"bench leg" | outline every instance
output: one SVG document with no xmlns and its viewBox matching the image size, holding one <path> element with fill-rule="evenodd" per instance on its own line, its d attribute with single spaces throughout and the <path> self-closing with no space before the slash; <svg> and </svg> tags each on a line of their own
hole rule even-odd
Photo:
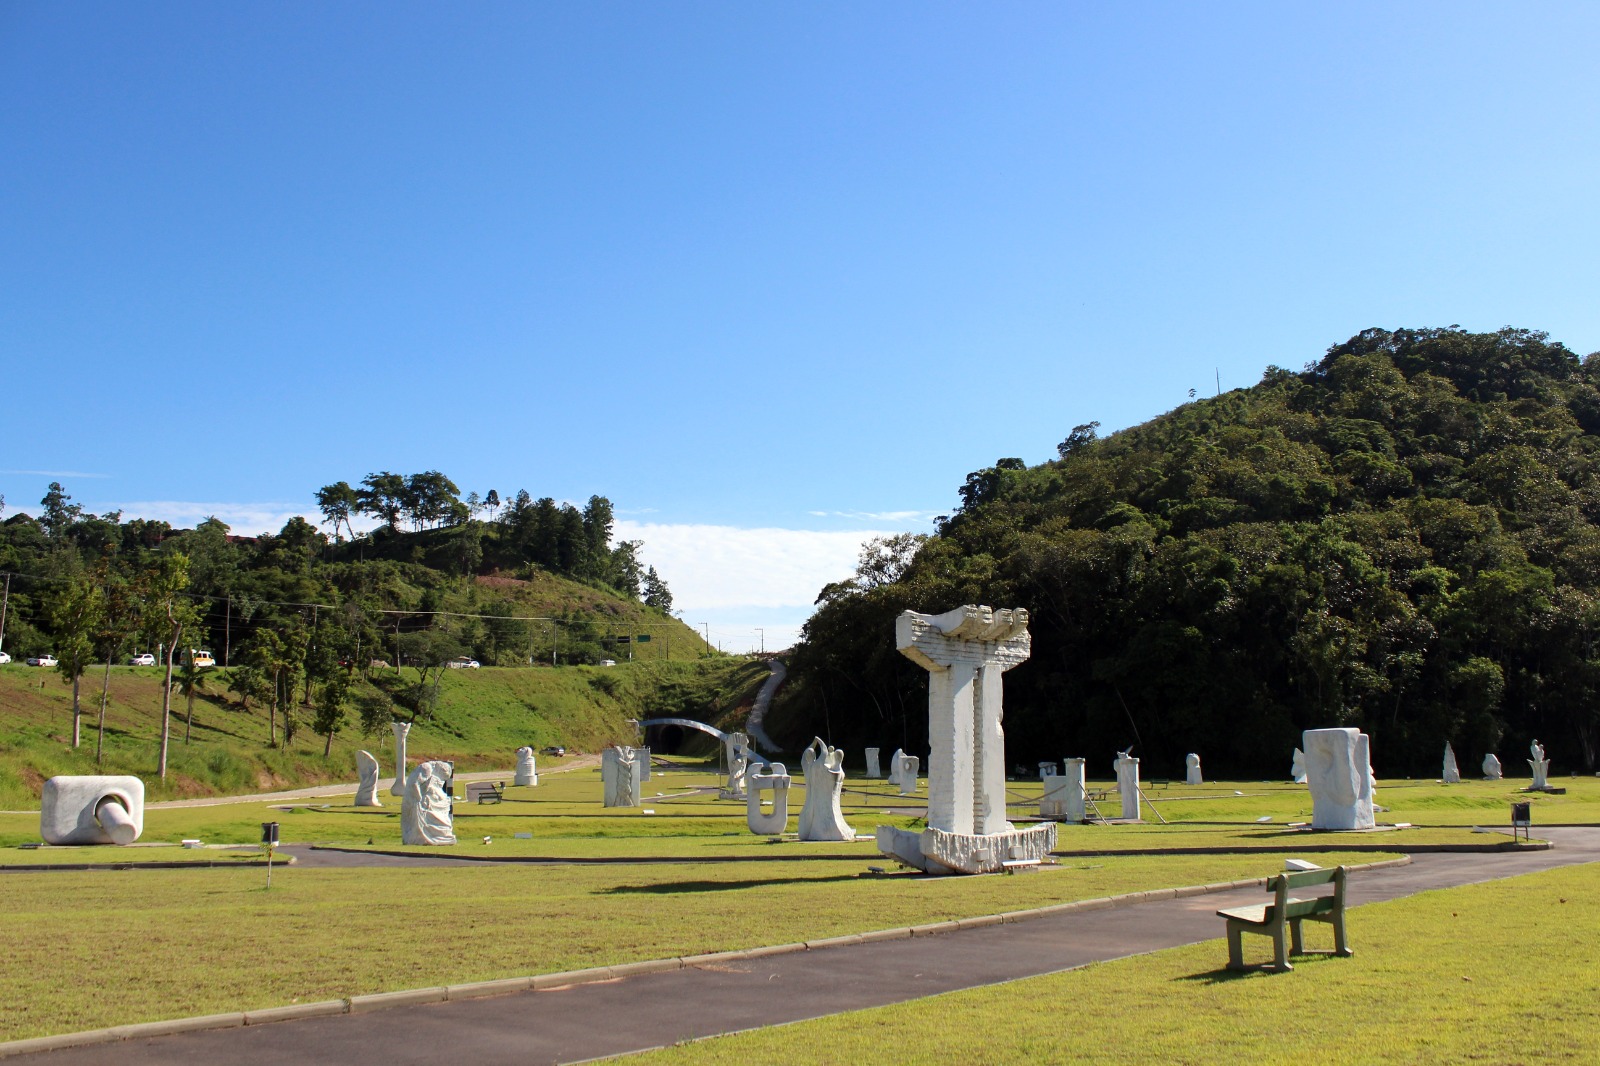
<svg viewBox="0 0 1600 1066">
<path fill-rule="evenodd" d="M 1334 912 L 1331 921 L 1334 933 L 1335 955 L 1342 957 L 1353 957 L 1353 951 L 1349 946 L 1345 922 L 1345 914 L 1342 908 Z"/>
<path fill-rule="evenodd" d="M 1302 920 L 1297 918 L 1290 920 L 1290 933 L 1291 937 L 1290 950 L 1291 954 L 1298 955 L 1305 954 L 1302 925 Z"/>
<path fill-rule="evenodd" d="M 1228 969 L 1239 970 L 1244 969 L 1242 954 L 1242 928 L 1231 920 L 1227 924 L 1229 955 Z"/>
<path fill-rule="evenodd" d="M 1272 936 L 1274 944 L 1275 967 L 1279 972 L 1293 969 L 1288 960 L 1288 950 L 1286 923 L 1279 922 L 1272 931 Z"/>
</svg>

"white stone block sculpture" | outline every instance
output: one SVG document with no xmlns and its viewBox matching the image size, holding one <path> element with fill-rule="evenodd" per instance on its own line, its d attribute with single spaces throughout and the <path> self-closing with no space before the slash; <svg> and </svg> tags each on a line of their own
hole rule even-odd
<svg viewBox="0 0 1600 1066">
<path fill-rule="evenodd" d="M 1080 758 L 1068 758 L 1063 763 L 1064 773 L 1046 779 L 1039 812 L 1041 817 L 1076 823 L 1085 821 L 1086 813 L 1085 760 Z"/>
<path fill-rule="evenodd" d="M 523 746 L 516 749 L 516 766 L 514 775 L 513 784 L 519 786 L 537 786 L 538 782 L 534 749 L 530 746 Z"/>
<path fill-rule="evenodd" d="M 1457 761 L 1452 745 L 1447 741 L 1444 756 L 1442 774 L 1442 781 L 1446 784 L 1460 783 L 1461 778 Z"/>
<path fill-rule="evenodd" d="M 897 752 L 894 759 L 893 781 L 901 795 L 910 795 L 915 793 L 919 785 L 920 762 L 919 757 Z"/>
<path fill-rule="evenodd" d="M 756 763 L 750 766 L 746 778 L 747 796 L 747 823 L 751 832 L 759 835 L 776 836 L 784 833 L 788 818 L 788 793 L 791 781 L 785 765 L 781 763 L 762 764 Z M 771 792 L 771 812 L 762 812 L 763 793 Z"/>
<path fill-rule="evenodd" d="M 1353 727 L 1306 730 L 1303 735 L 1308 784 L 1313 798 L 1312 828 L 1335 830 L 1372 829 L 1375 825 L 1369 738 Z"/>
<path fill-rule="evenodd" d="M 1199 785 L 1203 783 L 1199 754 L 1191 753 L 1186 756 L 1186 784 L 1191 785 Z"/>
<path fill-rule="evenodd" d="M 382 807 L 378 795 L 378 781 L 380 769 L 377 759 L 369 752 L 362 750 L 357 752 L 356 758 L 358 773 L 358 787 L 353 804 L 358 807 Z"/>
<path fill-rule="evenodd" d="M 876 747 L 865 747 L 866 777 L 870 779 L 878 779 L 882 778 L 880 763 L 880 749 Z"/>
<path fill-rule="evenodd" d="M 1058 768 L 1056 762 L 1040 762 L 1038 765 L 1040 779 L 1044 780 L 1058 775 Z"/>
<path fill-rule="evenodd" d="M 132 844 L 142 833 L 144 809 L 144 785 L 138 777 L 114 775 L 61 775 L 46 780 L 41 791 L 40 835 L 44 842 L 54 845 Z"/>
<path fill-rule="evenodd" d="M 818 737 L 802 753 L 802 768 L 806 783 L 806 796 L 798 824 L 798 836 L 801 841 L 854 841 L 856 832 L 845 822 L 841 807 L 841 796 L 845 776 L 843 770 L 843 751 L 829 746 Z"/>
<path fill-rule="evenodd" d="M 639 780 L 642 784 L 651 780 L 651 749 L 647 747 L 639 747 L 634 749 L 634 756 L 638 766 Z"/>
<path fill-rule="evenodd" d="M 1482 771 L 1485 780 L 1501 780 L 1503 775 L 1502 766 L 1496 755 L 1491 753 L 1485 756 L 1482 765 Z"/>
<path fill-rule="evenodd" d="M 1532 756 L 1528 761 L 1532 771 L 1533 779 L 1531 790 L 1543 790 L 1548 789 L 1548 772 L 1550 763 L 1546 756 L 1544 747 L 1535 738 L 1530 745 L 1530 752 Z"/>
<path fill-rule="evenodd" d="M 1291 770 L 1291 778 L 1294 783 L 1301 784 L 1307 783 L 1307 775 L 1305 759 L 1305 753 L 1298 747 L 1294 749 Z"/>
<path fill-rule="evenodd" d="M 601 754 L 601 772 L 604 791 L 603 807 L 634 807 L 639 805 L 640 795 L 639 765 L 632 747 L 614 745 L 603 750 Z"/>
<path fill-rule="evenodd" d="M 751 758 L 750 739 L 746 733 L 736 732 L 726 735 L 724 742 L 728 771 L 727 783 L 720 793 L 720 797 L 726 799 L 743 800 L 747 797 L 745 779 Z"/>
<path fill-rule="evenodd" d="M 454 772 L 452 765 L 444 761 L 427 761 L 418 765 L 407 777 L 403 793 L 401 818 L 402 840 L 405 845 L 453 845 L 457 842 L 453 830 L 453 810 L 448 786 Z"/>
<path fill-rule="evenodd" d="M 1003 673 L 1028 659 L 1031 651 L 1027 611 L 967 605 L 937 616 L 905 611 L 896 620 L 895 639 L 899 651 L 929 672 L 928 828 L 920 833 L 881 825 L 877 833 L 877 847 L 896 860 L 929 873 L 982 873 L 1000 871 L 1008 861 L 1041 861 L 1055 844 L 1056 824 L 1050 821 L 1018 831 L 1006 818 L 1005 741 L 1003 727 Z"/>
<path fill-rule="evenodd" d="M 1119 753 L 1114 766 L 1117 779 L 1122 811 L 1122 819 L 1129 821 L 1142 821 L 1140 800 L 1139 759 L 1131 757 L 1131 749 Z"/>
<path fill-rule="evenodd" d="M 406 743 L 411 723 L 391 722 L 391 728 L 394 734 L 396 751 L 395 768 L 395 776 L 390 790 L 392 795 L 403 796 L 406 790 Z"/>
</svg>

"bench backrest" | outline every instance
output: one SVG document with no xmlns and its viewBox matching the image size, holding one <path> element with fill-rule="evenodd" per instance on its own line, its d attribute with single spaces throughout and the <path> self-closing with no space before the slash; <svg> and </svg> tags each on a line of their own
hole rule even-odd
<svg viewBox="0 0 1600 1066">
<path fill-rule="evenodd" d="M 1267 881 L 1267 890 L 1275 894 L 1275 901 L 1270 912 L 1286 918 L 1302 917 L 1342 910 L 1344 903 L 1343 898 L 1346 881 L 1346 867 L 1285 873 Z M 1320 885 L 1330 883 L 1334 885 L 1333 895 L 1291 902 L 1289 896 L 1291 889 Z"/>
</svg>

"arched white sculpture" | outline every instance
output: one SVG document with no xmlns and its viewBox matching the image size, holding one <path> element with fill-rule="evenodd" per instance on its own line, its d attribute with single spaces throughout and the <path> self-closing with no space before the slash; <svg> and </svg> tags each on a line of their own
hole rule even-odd
<svg viewBox="0 0 1600 1066">
<path fill-rule="evenodd" d="M 1547 779 L 1550 762 L 1546 757 L 1545 748 L 1535 738 L 1530 745 L 1530 752 L 1532 756 L 1528 761 L 1532 770 L 1533 778 L 1531 789 L 1536 790 L 1545 790 L 1549 788 Z"/>
<path fill-rule="evenodd" d="M 362 750 L 357 752 L 356 758 L 358 773 L 358 787 L 353 804 L 358 807 L 382 807 L 378 795 L 378 781 L 380 769 L 377 759 L 369 752 Z"/>
<path fill-rule="evenodd" d="M 752 833 L 769 836 L 781 835 L 786 828 L 788 817 L 788 793 L 791 780 L 783 763 L 757 764 L 750 765 L 746 780 L 748 792 L 747 805 L 747 824 Z M 771 791 L 771 813 L 762 813 L 762 794 Z"/>
<path fill-rule="evenodd" d="M 601 752 L 601 770 L 604 792 L 603 807 L 633 807 L 638 805 L 640 794 L 639 765 L 632 748 L 624 746 L 609 746 Z"/>
<path fill-rule="evenodd" d="M 395 767 L 395 776 L 390 790 L 392 795 L 403 796 L 406 789 L 406 743 L 411 724 L 397 721 L 390 724 L 394 735 L 396 752 Z"/>
<path fill-rule="evenodd" d="M 865 747 L 866 777 L 870 779 L 881 779 L 882 775 L 879 758 L 880 754 L 880 749 L 876 747 Z"/>
<path fill-rule="evenodd" d="M 1085 781 L 1085 760 L 1081 758 L 1068 758 L 1063 763 L 1064 773 L 1046 778 L 1045 787 L 1040 806 L 1040 817 L 1076 823 L 1085 821 L 1086 792 Z"/>
<path fill-rule="evenodd" d="M 450 763 L 442 761 L 427 761 L 418 765 L 407 778 L 403 794 L 401 820 L 403 843 L 407 845 L 453 845 L 457 842 L 453 830 L 453 809 L 447 786 L 453 771 Z"/>
<path fill-rule="evenodd" d="M 1485 756 L 1482 765 L 1483 776 L 1487 780 L 1501 780 L 1503 775 L 1502 766 L 1496 755 L 1491 753 Z"/>
<path fill-rule="evenodd" d="M 1451 744 L 1447 740 L 1444 756 L 1442 776 L 1443 783 L 1447 784 L 1460 783 L 1460 775 L 1456 757 Z"/>
<path fill-rule="evenodd" d="M 41 791 L 40 834 L 46 844 L 63 845 L 132 844 L 142 833 L 144 809 L 144 785 L 138 777 L 117 775 L 61 775 L 46 780 Z"/>
<path fill-rule="evenodd" d="M 1123 820 L 1132 821 L 1142 821 L 1140 800 L 1139 759 L 1131 757 L 1131 748 L 1119 753 L 1114 766 L 1117 779 Z"/>
<path fill-rule="evenodd" d="M 853 841 L 856 832 L 845 822 L 841 807 L 841 795 L 845 776 L 842 768 L 843 752 L 827 745 L 819 738 L 815 738 L 802 754 L 802 767 L 806 783 L 806 795 L 798 825 L 798 836 L 801 841 Z"/>
<path fill-rule="evenodd" d="M 1354 728 L 1331 728 L 1304 731 L 1303 736 L 1308 784 L 1314 800 L 1312 828 L 1339 830 L 1371 829 L 1375 826 L 1369 738 Z"/>
<path fill-rule="evenodd" d="M 514 775 L 513 784 L 517 786 L 537 786 L 538 782 L 534 749 L 530 746 L 523 746 L 516 749 L 516 757 L 517 761 Z"/>
<path fill-rule="evenodd" d="M 1191 753 L 1186 756 L 1186 784 L 1191 785 L 1202 785 L 1203 781 L 1199 754 Z"/>
<path fill-rule="evenodd" d="M 1291 770 L 1291 778 L 1294 783 L 1301 784 L 1307 783 L 1307 774 L 1305 760 L 1305 753 L 1298 747 L 1294 749 Z"/>
</svg>

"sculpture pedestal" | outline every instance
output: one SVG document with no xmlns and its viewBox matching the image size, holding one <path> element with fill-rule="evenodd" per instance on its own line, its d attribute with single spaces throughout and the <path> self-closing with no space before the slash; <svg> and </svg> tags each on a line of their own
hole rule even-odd
<svg viewBox="0 0 1600 1066">
<path fill-rule="evenodd" d="M 896 860 L 930 874 L 973 874 L 999 872 L 1011 861 L 1042 862 L 1055 845 L 1057 825 L 1050 822 L 1026 828 L 991 834 L 959 834 L 931 828 L 920 832 L 885 826 L 877 827 L 876 842 L 880 851 Z"/>
</svg>

